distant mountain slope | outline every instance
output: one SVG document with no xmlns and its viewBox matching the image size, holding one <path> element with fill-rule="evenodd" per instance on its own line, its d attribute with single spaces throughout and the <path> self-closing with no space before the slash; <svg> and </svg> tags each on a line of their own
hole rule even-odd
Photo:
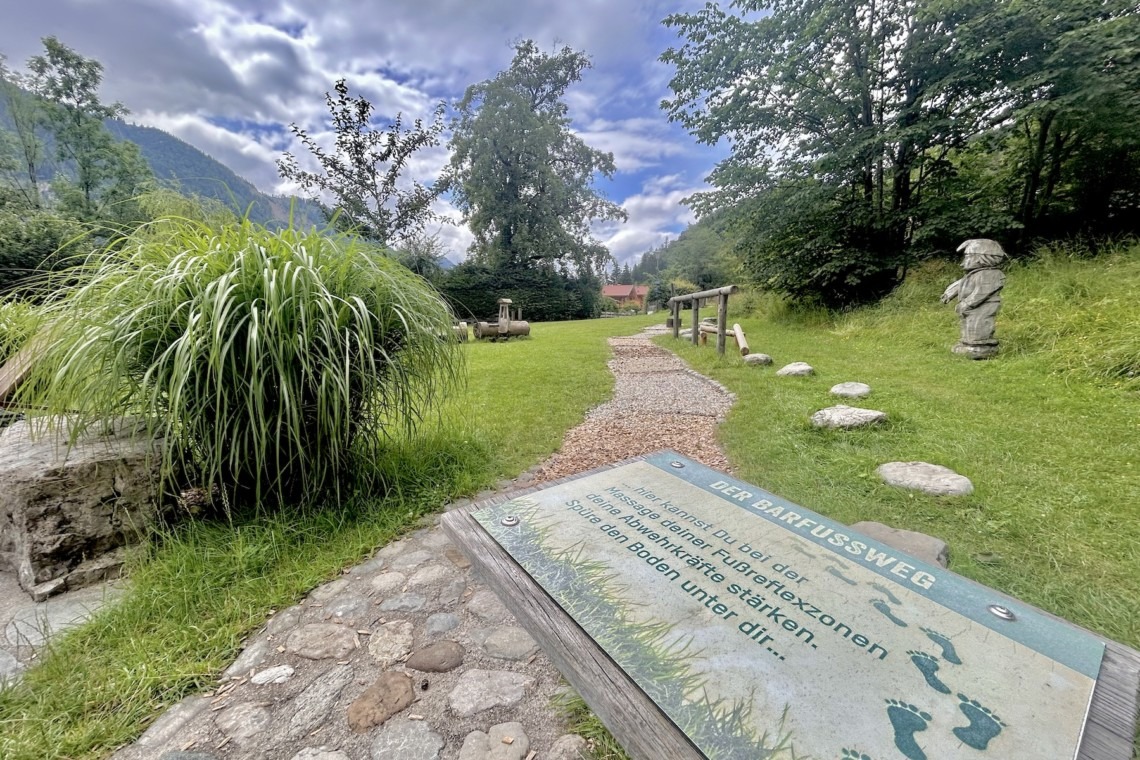
<svg viewBox="0 0 1140 760">
<path fill-rule="evenodd" d="M 253 221 L 274 228 L 288 224 L 291 207 L 298 226 L 324 223 L 323 216 L 318 206 L 309 200 L 265 194 L 225 165 L 182 140 L 158 129 L 109 119 L 105 126 L 118 139 L 136 143 L 158 180 L 184 192 L 218 200 L 239 214 L 248 212 Z M 13 129 L 4 99 L 0 97 L 0 131 Z M 58 167 L 53 161 L 44 161 L 41 179 L 49 182 Z M 55 154 L 51 134 L 42 134 L 46 155 Z M 66 174 L 73 171 L 65 165 L 58 168 Z"/>
<path fill-rule="evenodd" d="M 182 140 L 159 129 L 113 120 L 106 123 L 107 128 L 116 138 L 133 142 L 138 145 L 143 156 L 148 162 L 157 179 L 183 191 L 218 200 L 240 213 L 248 213 L 253 221 L 273 227 L 288 223 L 291 205 L 296 223 L 302 226 L 323 223 L 323 218 L 317 205 L 304 199 L 267 195 L 223 164 Z"/>
</svg>

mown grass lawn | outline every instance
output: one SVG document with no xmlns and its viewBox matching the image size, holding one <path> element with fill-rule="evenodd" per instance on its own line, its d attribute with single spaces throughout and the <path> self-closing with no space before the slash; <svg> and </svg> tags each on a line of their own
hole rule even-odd
<svg viewBox="0 0 1140 760">
<path fill-rule="evenodd" d="M 566 430 L 579 422 L 589 408 L 607 397 L 614 382 L 605 364 L 610 355 L 607 336 L 634 333 L 655 319 L 637 317 L 572 323 L 534 324 L 531 339 L 465 345 L 468 380 L 413 437 L 396 437 L 380 465 L 386 489 L 384 494 L 363 494 L 342 508 L 214 522 L 190 521 L 167 532 L 135 558 L 128 597 L 87 624 L 61 637 L 19 686 L 0 692 L 0 759 L 17 760 L 100 758 L 141 733 L 162 710 L 188 694 L 210 686 L 234 657 L 242 638 L 265 620 L 270 611 L 294 603 L 303 593 L 397 537 L 455 497 L 472 493 L 505 477 L 512 477 L 556 450 Z"/>
</svg>

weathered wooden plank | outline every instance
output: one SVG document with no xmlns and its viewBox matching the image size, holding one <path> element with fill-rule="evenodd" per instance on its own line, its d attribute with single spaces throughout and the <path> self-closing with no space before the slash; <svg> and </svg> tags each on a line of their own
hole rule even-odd
<svg viewBox="0 0 1140 760">
<path fill-rule="evenodd" d="M 705 757 L 637 686 L 472 517 L 472 513 L 487 506 L 642 459 L 638 457 L 595 470 L 498 496 L 443 516 L 443 529 L 470 559 L 477 574 L 497 594 L 535 638 L 554 663 L 634 758 L 678 758 L 682 760 Z M 1133 755 L 1140 690 L 1140 652 L 1087 631 L 1105 643 L 1106 650 L 1098 680 L 1092 694 L 1089 714 L 1076 760 L 1129 760 Z M 1025 604 L 993 589 L 987 589 L 995 601 L 1010 600 Z M 1076 629 L 1074 624 L 1043 611 L 1049 617 Z"/>
<path fill-rule="evenodd" d="M 669 301 L 670 304 L 677 302 L 695 301 L 734 294 L 739 291 L 739 287 L 735 285 L 730 285 L 719 288 L 687 294 L 672 297 Z"/>
<path fill-rule="evenodd" d="M 10 398 L 27 377 L 34 365 L 38 354 L 37 346 L 34 339 L 26 344 L 22 349 L 8 359 L 0 368 L 0 405 L 5 405 L 9 402 Z"/>
</svg>

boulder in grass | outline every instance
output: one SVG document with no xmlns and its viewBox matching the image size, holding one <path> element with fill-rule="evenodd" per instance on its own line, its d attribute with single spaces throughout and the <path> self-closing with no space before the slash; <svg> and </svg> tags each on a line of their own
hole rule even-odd
<svg viewBox="0 0 1140 760">
<path fill-rule="evenodd" d="M 846 398 L 863 398 L 870 395 L 872 389 L 869 385 L 858 382 L 845 382 L 833 386 L 830 390 L 830 394 L 836 396 Z"/>
<path fill-rule="evenodd" d="M 843 405 L 837 405 L 819 411 L 812 415 L 811 422 L 816 427 L 828 429 L 851 429 L 884 423 L 888 418 L 886 413 L 880 411 L 847 406 Z"/>
<path fill-rule="evenodd" d="M 773 364 L 773 359 L 769 355 L 761 353 L 754 354 L 749 354 L 743 357 L 744 363 L 751 365 L 767 366 Z"/>
<path fill-rule="evenodd" d="M 948 567 L 949 557 L 949 546 L 944 540 L 918 532 L 894 528 L 878 522 L 859 522 L 851 525 L 851 528 L 887 545 L 933 565 Z"/>
<path fill-rule="evenodd" d="M 802 362 L 794 362 L 783 367 L 775 373 L 778 376 L 809 376 L 814 374 L 814 370 L 809 364 Z"/>
<path fill-rule="evenodd" d="M 876 473 L 889 485 L 920 491 L 933 495 L 948 496 L 968 495 L 973 492 L 972 482 L 967 478 L 945 467 L 924 462 L 888 462 L 877 468 Z"/>
<path fill-rule="evenodd" d="M 122 558 L 114 550 L 139 541 L 153 525 L 162 508 L 159 474 L 161 446 L 126 422 L 111 430 L 83 435 L 70 447 L 50 425 L 33 430 L 27 421 L 19 421 L 0 431 L 0 569 L 14 570 L 21 587 L 39 598 L 118 576 Z"/>
</svg>

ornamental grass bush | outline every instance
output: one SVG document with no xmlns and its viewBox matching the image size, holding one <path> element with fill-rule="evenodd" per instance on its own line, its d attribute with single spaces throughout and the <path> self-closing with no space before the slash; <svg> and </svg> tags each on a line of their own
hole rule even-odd
<svg viewBox="0 0 1140 760">
<path fill-rule="evenodd" d="M 272 233 L 246 220 L 223 223 L 165 216 L 143 226 L 68 271 L 40 280 L 35 286 L 40 304 L 26 330 L 35 334 L 41 360 L 21 390 L 16 403 L 56 420 L 65 419 L 71 438 L 94 426 L 140 418 L 142 431 L 165 439 L 162 471 L 168 485 L 187 484 L 267 506 L 298 505 L 366 483 L 380 447 L 393 426 L 412 426 L 428 412 L 439 393 L 458 380 L 459 358 L 450 311 L 430 285 L 358 238 L 292 229 Z"/>
</svg>

